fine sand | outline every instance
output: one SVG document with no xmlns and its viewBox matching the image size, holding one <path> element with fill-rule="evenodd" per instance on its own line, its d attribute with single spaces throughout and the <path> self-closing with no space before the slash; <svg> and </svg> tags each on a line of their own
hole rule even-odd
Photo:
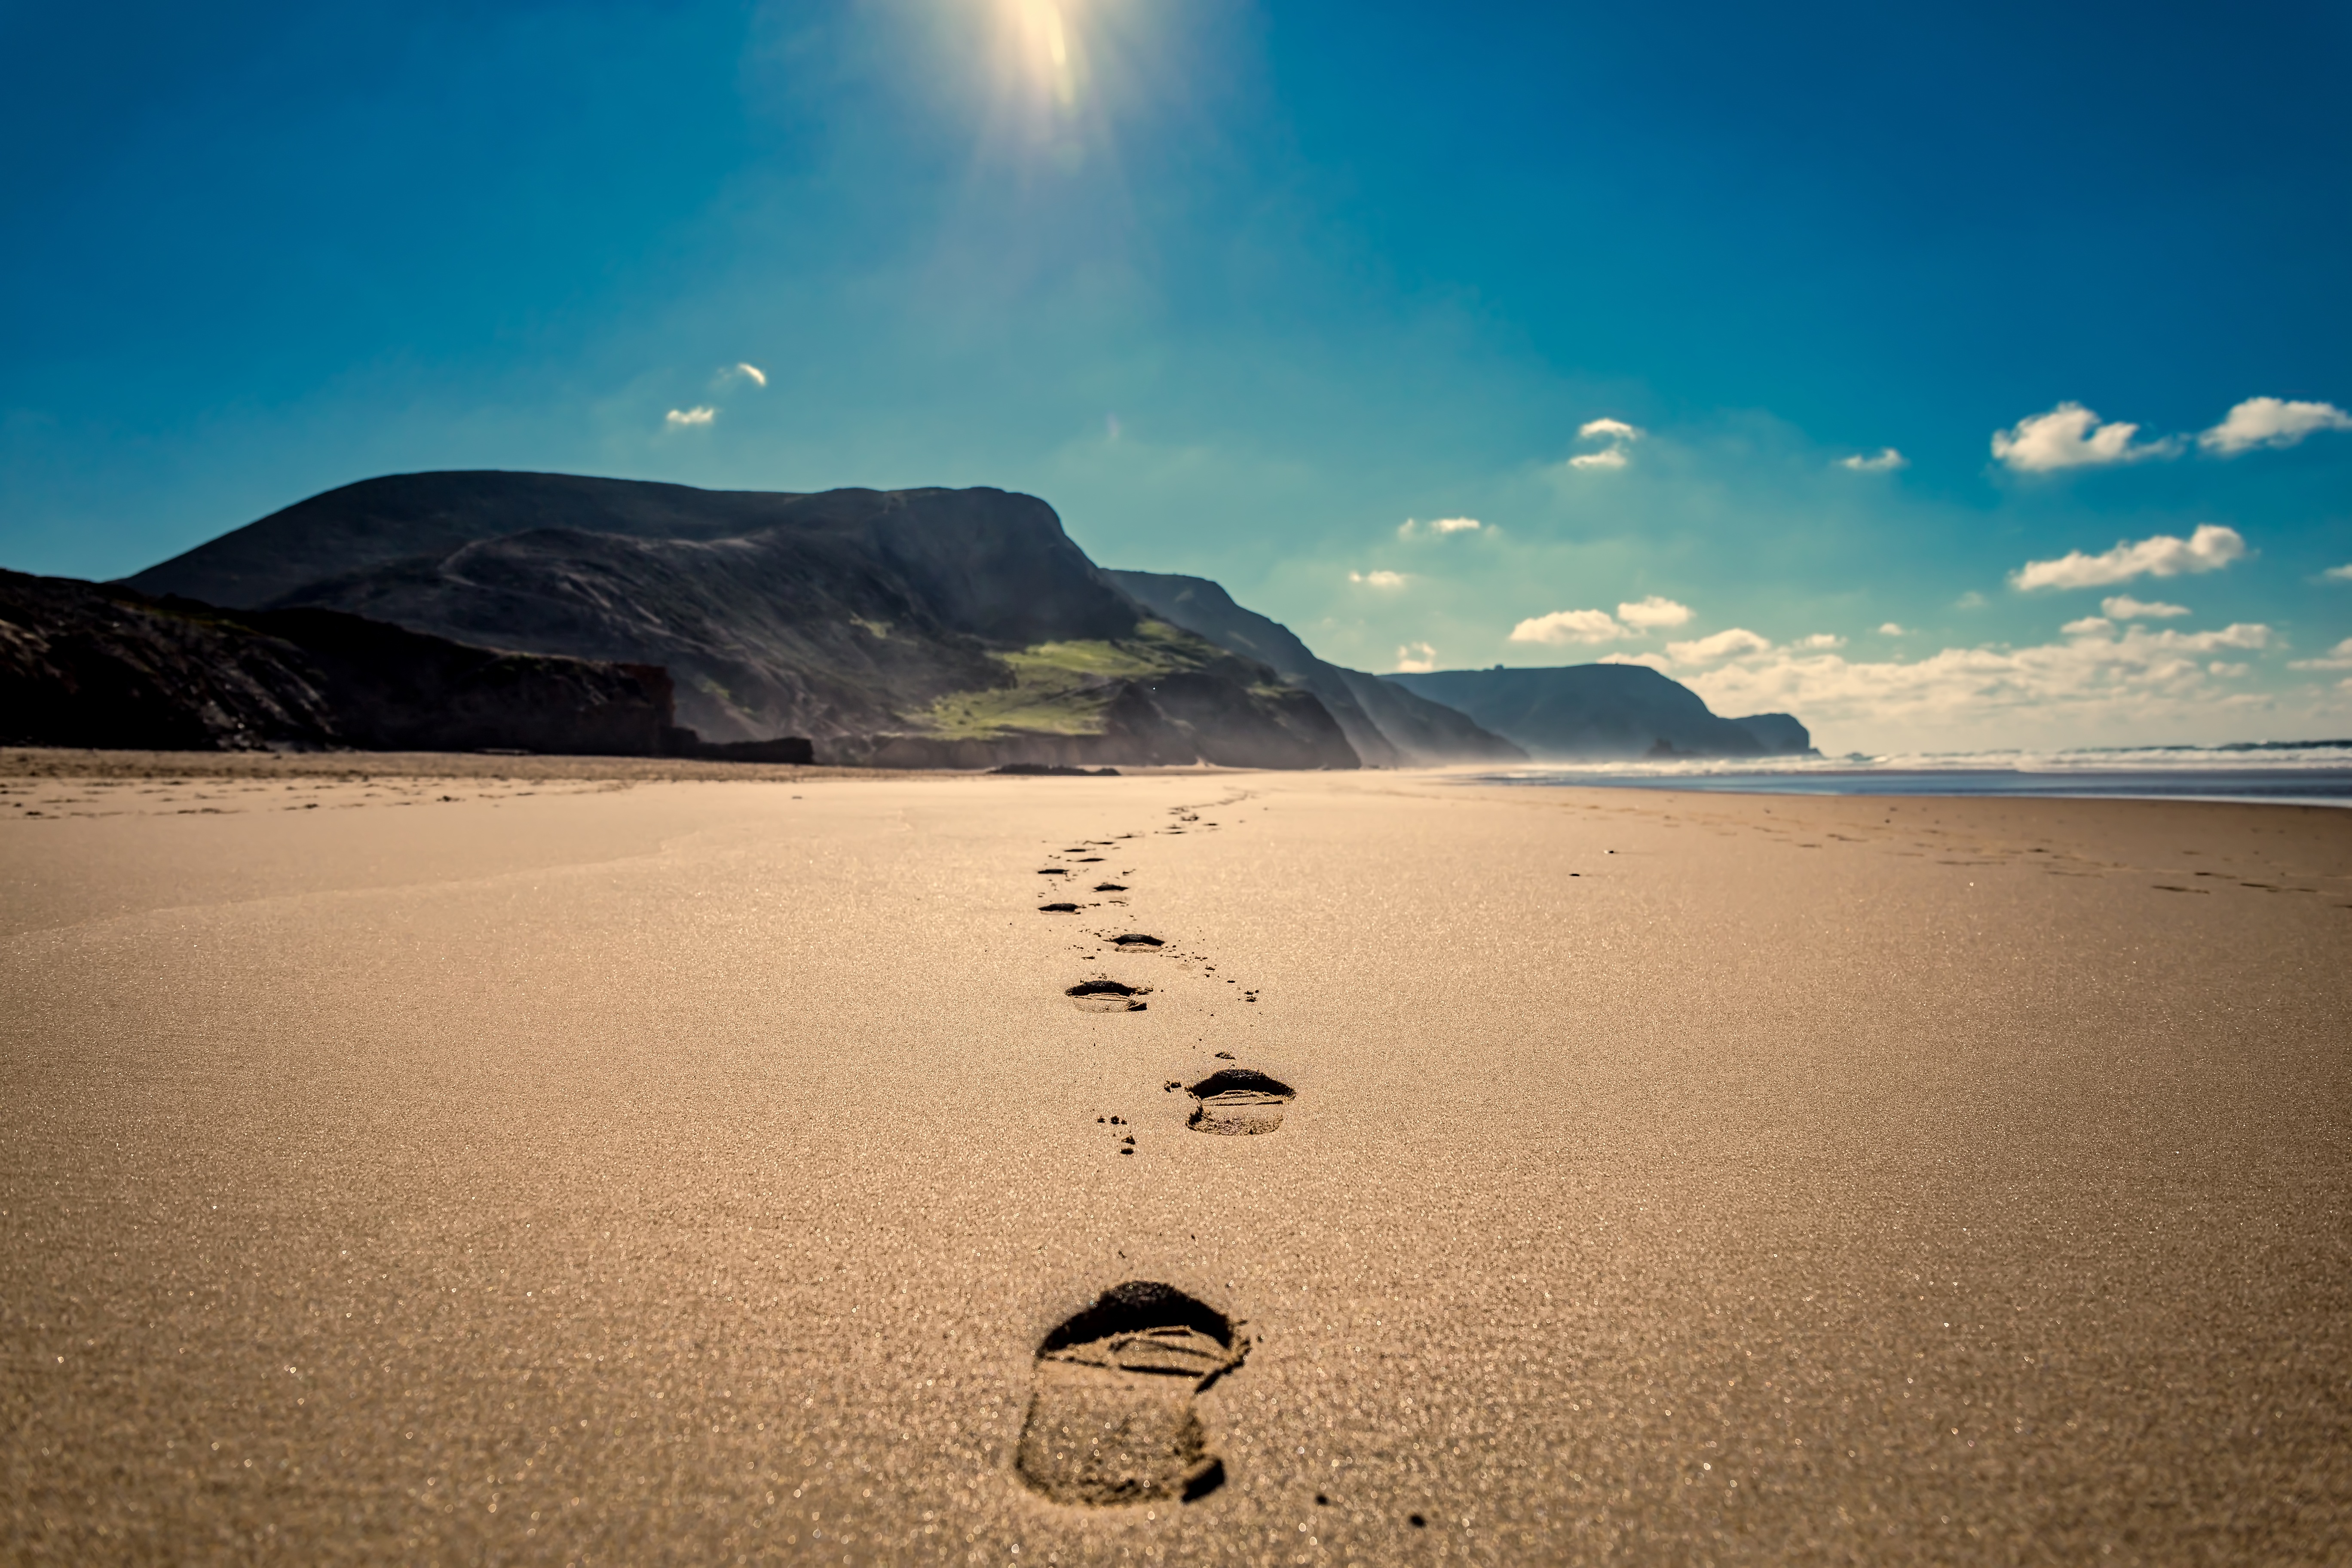
<svg viewBox="0 0 2352 1568">
<path fill-rule="evenodd" d="M 506 759 L 135 759 L 18 752 L 1 760 L 0 1555 L 12 1562 L 1405 1562 L 2345 1563 L 2352 1552 L 2352 812 L 2182 804 L 1739 797 L 1467 785 L 1434 775 L 1167 773 L 1114 779 L 921 777 Z"/>
</svg>

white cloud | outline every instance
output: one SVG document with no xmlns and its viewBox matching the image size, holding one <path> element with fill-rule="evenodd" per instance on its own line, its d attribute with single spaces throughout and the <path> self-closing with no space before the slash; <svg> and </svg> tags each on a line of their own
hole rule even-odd
<svg viewBox="0 0 2352 1568">
<path fill-rule="evenodd" d="M 2166 603 L 2140 601 L 2129 595 L 2116 595 L 2102 599 L 2101 607 L 2103 614 L 2118 621 L 2156 618 L 2172 618 L 2189 615 L 2191 611 L 2186 606 Z"/>
<path fill-rule="evenodd" d="M 2249 672 L 2251 665 L 2244 662 L 2231 662 L 2216 660 L 2210 663 L 2207 668 L 2210 673 L 2220 678 L 2232 678 L 2243 676 Z"/>
<path fill-rule="evenodd" d="M 1404 644 L 1398 648 L 1396 670 L 1400 673 L 1423 673 L 1433 671 L 1436 667 L 1436 650 L 1428 642 Z"/>
<path fill-rule="evenodd" d="M 1675 663 L 1685 665 L 1706 663 L 1769 650 L 1772 646 L 1769 640 L 1747 629 L 1733 627 L 1696 639 L 1667 644 L 1666 653 Z"/>
<path fill-rule="evenodd" d="M 1398 537 L 1404 539 L 1415 537 L 1417 532 L 1442 537 L 1456 533 L 1480 531 L 1485 526 L 1477 520 L 1466 517 L 1438 518 L 1423 524 L 1409 517 L 1397 530 Z"/>
<path fill-rule="evenodd" d="M 1643 430 L 1625 422 L 1612 418 L 1603 417 L 1588 421 L 1579 428 L 1579 439 L 1597 439 L 1608 443 L 1601 450 L 1571 457 L 1567 465 L 1573 469 L 1610 469 L 1625 468 L 1629 462 L 1627 447 L 1645 435 Z"/>
<path fill-rule="evenodd" d="M 2298 670 L 2320 670 L 2352 669 L 2352 637 L 2347 637 L 2335 646 L 2326 658 L 2291 661 L 2288 668 Z"/>
<path fill-rule="evenodd" d="M 2045 472 L 2074 468 L 2106 466 L 2176 455 L 2181 445 L 2177 437 L 2138 446 L 2132 443 L 2140 426 L 2125 421 L 2102 423 L 2095 413 L 2078 403 L 2063 402 L 2047 413 L 2026 417 L 2008 430 L 1995 432 L 1991 438 L 1991 454 L 2016 472 Z"/>
<path fill-rule="evenodd" d="M 1509 635 L 1509 641 L 1556 646 L 1605 643 L 1628 636 L 1628 631 L 1605 611 L 1595 609 L 1558 611 L 1520 621 Z"/>
<path fill-rule="evenodd" d="M 2104 636 L 2113 631 L 2115 624 L 2103 616 L 2088 616 L 2066 623 L 2060 627 L 2062 635 L 2072 637 Z"/>
<path fill-rule="evenodd" d="M 1617 607 L 1617 617 L 1627 626 L 1641 632 L 1685 625 L 1692 618 L 1693 613 L 1690 607 L 1654 594 L 1641 601 L 1621 603 Z"/>
<path fill-rule="evenodd" d="M 1881 625 L 1877 629 L 1879 635 L 1896 637 L 1906 635 L 1906 629 L 1897 623 L 1890 621 Z"/>
<path fill-rule="evenodd" d="M 2120 542 L 2109 551 L 2095 556 L 2076 551 L 2056 560 L 2030 562 L 2011 575 L 2011 584 L 2021 590 L 2081 588 L 2121 584 L 2143 575 L 2163 577 L 2206 573 L 2222 569 L 2247 553 L 2242 537 L 2232 528 L 2210 523 L 2200 525 L 2189 539 L 2159 534 L 2137 542 Z"/>
<path fill-rule="evenodd" d="M 1833 634 L 1817 633 L 1798 640 L 1790 645 L 1794 648 L 1804 650 L 1818 650 L 1836 648 L 1844 645 L 1845 639 Z"/>
<path fill-rule="evenodd" d="M 761 369 L 748 363 L 739 363 L 720 372 L 719 378 L 721 384 L 739 379 L 748 380 L 763 389 L 768 384 L 768 377 Z"/>
<path fill-rule="evenodd" d="M 718 412 L 714 407 L 704 405 L 686 410 L 670 409 L 665 416 L 665 423 L 671 427 L 698 426 L 710 425 L 715 419 Z"/>
<path fill-rule="evenodd" d="M 2139 719 L 2152 712 L 2190 710 L 2200 701 L 2232 700 L 2213 686 L 2210 661 L 2217 653 L 2262 650 L 2272 638 L 2267 625 L 2239 624 L 2210 632 L 2155 631 L 2137 625 L 2098 632 L 2083 630 L 2063 641 L 2023 647 L 1948 648 L 1918 660 L 1850 661 L 1839 654 L 1776 649 L 1685 678 L 1717 712 L 1793 711 L 1815 731 L 1860 724 L 1877 730 L 1897 725 L 1941 737 L 1971 721 L 2034 720 L 2076 729 L 2090 722 Z M 2352 668 L 2352 638 L 2337 648 L 2343 662 L 2317 667 Z"/>
<path fill-rule="evenodd" d="M 2266 396 L 2245 399 L 2232 407 L 2221 424 L 2198 435 L 2199 447 L 2217 456 L 2231 457 L 2259 448 L 2278 448 L 2294 446 L 2308 436 L 2320 431 L 2352 429 L 2352 416 L 2328 403 L 2289 401 Z"/>
<path fill-rule="evenodd" d="M 1897 450 L 1888 446 L 1874 456 L 1852 455 L 1838 460 L 1838 466 L 1853 471 L 1869 473 L 1896 471 L 1907 467 L 1909 461 Z"/>
<path fill-rule="evenodd" d="M 2352 563 L 2324 570 L 2320 574 L 2322 580 L 2335 582 L 2352 582 Z"/>
<path fill-rule="evenodd" d="M 1369 573 L 1349 572 L 1349 579 L 1351 583 L 1386 589 L 1402 587 L 1409 580 L 1409 575 L 1387 570 L 1376 570 Z"/>
</svg>

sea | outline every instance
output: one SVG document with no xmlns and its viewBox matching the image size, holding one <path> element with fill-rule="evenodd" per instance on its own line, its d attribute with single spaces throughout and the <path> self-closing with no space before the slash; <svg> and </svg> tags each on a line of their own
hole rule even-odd
<svg viewBox="0 0 2352 1568">
<path fill-rule="evenodd" d="M 2352 739 L 2228 745 L 1884 754 L 1705 760 L 1686 759 L 1542 763 L 1462 775 L 1466 781 L 1511 784 L 1597 786 L 1792 795 L 1969 795 L 2189 800 L 2352 807 Z"/>
</svg>

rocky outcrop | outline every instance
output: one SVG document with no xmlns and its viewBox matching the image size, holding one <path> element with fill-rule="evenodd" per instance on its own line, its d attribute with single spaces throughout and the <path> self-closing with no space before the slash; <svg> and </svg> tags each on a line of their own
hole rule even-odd
<svg viewBox="0 0 2352 1568">
<path fill-rule="evenodd" d="M 1313 693 L 1336 721 L 1353 749 L 1367 765 L 1384 766 L 1526 760 L 1526 752 L 1509 741 L 1486 731 L 1459 711 L 1367 673 L 1336 666 L 1317 657 L 1288 627 L 1237 605 L 1222 586 L 1207 578 L 1108 569 L 1105 575 L 1160 616 L 1237 654 L 1266 664 L 1286 682 Z"/>
<path fill-rule="evenodd" d="M 666 667 L 675 682 L 677 720 L 717 746 L 806 735 L 824 758 L 908 764 L 1220 763 L 1277 767 L 1356 766 L 1346 735 L 1310 694 L 1287 690 L 1263 665 L 1165 626 L 1096 569 L 1042 500 L 992 489 L 837 490 L 814 494 L 729 492 L 572 476 L 480 472 L 413 475 L 370 480 L 312 498 L 131 578 L 138 588 L 211 596 L 237 608 L 331 607 L 466 643 Z"/>
<path fill-rule="evenodd" d="M 1566 667 L 1459 670 L 1389 676 L 1386 679 L 1460 710 L 1483 726 L 1513 741 L 1539 759 L 1674 757 L 1753 757 L 1810 751 L 1810 738 L 1792 717 L 1763 714 L 1748 721 L 1718 717 L 1689 689 L 1643 665 L 1593 664 Z"/>
<path fill-rule="evenodd" d="M 1767 755 L 1802 755 L 1814 753 L 1815 750 L 1807 728 L 1792 715 L 1781 711 L 1733 718 L 1731 721 L 1748 731 L 1764 749 Z"/>
<path fill-rule="evenodd" d="M 158 598 L 116 585 L 0 572 L 0 740 L 18 744 L 205 750 L 348 746 L 361 749 L 662 754 L 673 725 L 670 681 L 657 667 L 496 652 L 339 613 L 312 609 L 235 613 L 183 598 Z"/>
</svg>

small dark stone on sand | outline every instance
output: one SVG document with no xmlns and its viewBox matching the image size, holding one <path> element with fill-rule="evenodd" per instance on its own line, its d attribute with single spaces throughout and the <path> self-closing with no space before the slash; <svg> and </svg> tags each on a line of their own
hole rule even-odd
<svg viewBox="0 0 2352 1568">
<path fill-rule="evenodd" d="M 1418 1513 L 1409 1515 L 1409 1522 L 1411 1526 L 1417 1529 L 1425 1527 L 1426 1521 L 1423 1516 Z"/>
</svg>

